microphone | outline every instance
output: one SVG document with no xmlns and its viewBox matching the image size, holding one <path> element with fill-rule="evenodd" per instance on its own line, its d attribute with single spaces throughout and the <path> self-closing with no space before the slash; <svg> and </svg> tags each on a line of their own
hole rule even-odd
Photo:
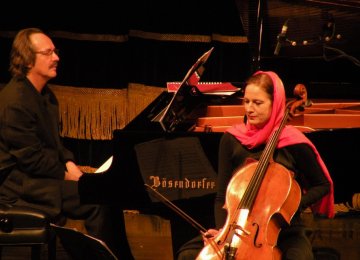
<svg viewBox="0 0 360 260">
<path fill-rule="evenodd" d="M 287 27 L 288 20 L 286 20 L 286 21 L 283 25 L 280 33 L 277 37 L 277 42 L 276 47 L 274 51 L 274 55 L 279 55 L 280 50 L 283 43 L 284 41 L 285 43 L 287 31 L 288 29 L 288 25 Z"/>
</svg>

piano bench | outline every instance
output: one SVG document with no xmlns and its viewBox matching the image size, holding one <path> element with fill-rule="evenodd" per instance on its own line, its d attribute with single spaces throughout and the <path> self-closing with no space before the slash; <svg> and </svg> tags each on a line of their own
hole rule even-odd
<svg viewBox="0 0 360 260">
<path fill-rule="evenodd" d="M 48 253 L 48 259 L 56 259 L 56 237 L 50 226 L 50 222 L 46 214 L 38 210 L 29 207 L 5 205 L 0 204 L 0 260 L 1 258 L 2 248 L 6 246 L 25 247 L 31 247 L 31 259 L 41 259 L 41 251 L 43 245 L 47 245 Z"/>
</svg>

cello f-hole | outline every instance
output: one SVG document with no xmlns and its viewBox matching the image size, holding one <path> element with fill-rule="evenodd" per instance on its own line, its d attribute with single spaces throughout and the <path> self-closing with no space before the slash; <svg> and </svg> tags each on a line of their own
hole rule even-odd
<svg viewBox="0 0 360 260">
<path fill-rule="evenodd" d="M 259 225 L 256 223 L 251 224 L 254 226 L 256 226 L 256 230 L 254 238 L 254 245 L 257 249 L 258 248 L 262 247 L 262 243 L 258 243 L 256 242 L 259 232 Z"/>
</svg>

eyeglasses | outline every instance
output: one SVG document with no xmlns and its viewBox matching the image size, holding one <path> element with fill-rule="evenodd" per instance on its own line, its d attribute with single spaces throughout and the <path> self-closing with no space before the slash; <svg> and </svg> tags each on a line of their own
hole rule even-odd
<svg viewBox="0 0 360 260">
<path fill-rule="evenodd" d="M 54 53 L 57 55 L 59 55 L 59 49 L 50 49 L 42 51 L 37 51 L 33 53 L 40 54 L 46 56 L 50 56 Z"/>
</svg>

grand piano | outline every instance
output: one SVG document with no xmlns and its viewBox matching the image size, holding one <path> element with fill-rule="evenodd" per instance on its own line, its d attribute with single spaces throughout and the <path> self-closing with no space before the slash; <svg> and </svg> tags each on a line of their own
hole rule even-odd
<svg viewBox="0 0 360 260">
<path fill-rule="evenodd" d="M 224 129 L 243 118 L 242 93 L 241 83 L 229 83 L 237 90 L 230 94 L 209 95 L 200 91 L 201 80 L 192 75 L 201 75 L 204 61 L 200 58 L 180 84 L 177 92 L 164 91 L 147 107 L 125 127 L 114 131 L 112 143 L 112 162 L 109 169 L 99 174 L 86 174 L 79 180 L 79 188 L 82 200 L 87 203 L 101 203 L 114 206 L 115 216 L 121 218 L 122 209 L 134 209 L 146 214 L 155 214 L 171 220 L 171 224 L 174 254 L 182 244 L 197 235 L 199 231 L 195 229 L 177 214 L 155 198 L 146 190 L 144 183 L 152 186 L 200 223 L 207 228 L 214 226 L 213 209 L 213 202 L 216 184 L 217 156 L 219 142 Z M 353 93 L 343 93 L 344 86 L 339 85 L 331 89 L 333 96 L 319 95 L 314 98 L 310 95 L 313 104 L 290 123 L 298 127 L 314 142 L 330 171 L 335 187 L 335 203 L 350 202 L 353 195 L 360 192 L 360 187 L 355 176 L 357 174 L 356 163 L 359 157 L 360 137 L 360 104 L 358 87 Z M 254 68 L 273 69 L 284 72 L 281 64 L 288 64 L 289 60 L 282 57 L 271 59 L 261 56 L 257 33 L 260 25 L 251 21 L 250 16 L 248 28 L 256 27 L 252 32 L 248 32 L 254 52 Z M 123 242 L 122 254 L 126 260 L 131 254 L 125 233 L 120 231 Z M 294 52 L 293 48 L 284 44 L 283 52 Z M 337 90 L 343 99 L 336 99 Z M 310 2 L 320 4 L 324 1 L 303 1 Z M 284 0 L 286 8 L 291 4 Z M 249 1 L 249 8 L 255 4 Z M 257 1 L 258 5 L 264 1 Z"/>
</svg>

